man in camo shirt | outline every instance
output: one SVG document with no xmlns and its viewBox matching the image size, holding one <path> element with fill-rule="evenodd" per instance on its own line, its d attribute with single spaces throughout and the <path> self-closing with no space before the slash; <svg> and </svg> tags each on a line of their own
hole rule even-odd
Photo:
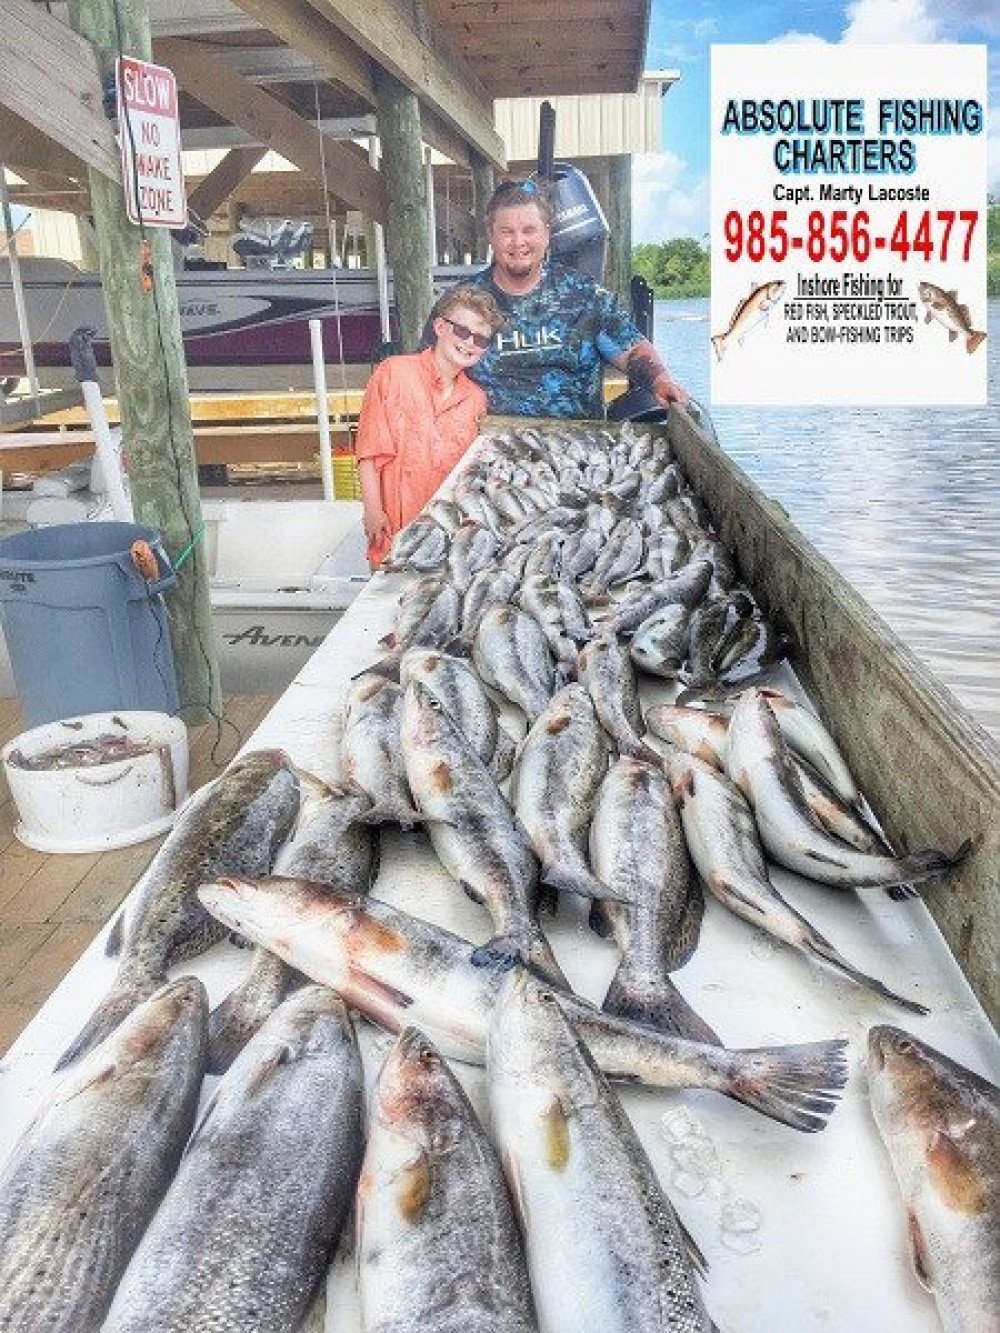
<svg viewBox="0 0 1000 1333">
<path fill-rule="evenodd" d="M 613 294 L 576 269 L 546 259 L 553 211 L 543 188 L 531 180 L 503 182 L 494 193 L 487 208 L 487 229 L 493 256 L 492 265 L 467 281 L 490 292 L 508 320 L 487 352 L 469 374 L 487 393 L 491 412 L 514 415 L 600 419 L 604 416 L 602 366 L 606 362 L 627 374 L 632 383 L 646 386 L 661 405 L 687 402 L 688 394 L 671 378 L 654 346 L 645 339 Z"/>
</svg>

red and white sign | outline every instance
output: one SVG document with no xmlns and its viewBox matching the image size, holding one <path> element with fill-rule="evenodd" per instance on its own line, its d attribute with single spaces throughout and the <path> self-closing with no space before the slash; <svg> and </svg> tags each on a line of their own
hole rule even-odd
<svg viewBox="0 0 1000 1333">
<path fill-rule="evenodd" d="M 119 129 L 127 213 L 132 223 L 149 227 L 181 228 L 187 224 L 187 203 L 183 178 L 176 81 L 170 69 L 129 57 L 122 57 L 117 61 Z"/>
</svg>

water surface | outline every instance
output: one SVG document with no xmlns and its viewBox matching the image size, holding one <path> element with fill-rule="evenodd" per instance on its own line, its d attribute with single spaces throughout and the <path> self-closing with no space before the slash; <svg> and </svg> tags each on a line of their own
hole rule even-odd
<svg viewBox="0 0 1000 1333">
<path fill-rule="evenodd" d="M 1000 739 L 1000 300 L 989 303 L 987 352 L 990 402 L 983 408 L 716 408 L 712 413 L 722 445 L 763 490 L 781 502 L 794 522 L 985 726 Z M 708 300 L 657 302 L 655 339 L 673 372 L 702 403 L 709 404 L 709 346 Z"/>
</svg>

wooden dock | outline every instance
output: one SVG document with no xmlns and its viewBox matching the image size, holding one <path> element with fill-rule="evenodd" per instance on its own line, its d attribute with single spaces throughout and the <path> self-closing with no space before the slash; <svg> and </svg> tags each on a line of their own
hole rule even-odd
<svg viewBox="0 0 1000 1333">
<path fill-rule="evenodd" d="M 162 837 L 120 850 L 83 855 L 37 853 L 24 846 L 14 836 L 15 813 L 5 778 L 0 774 L 0 1055 L 4 1054 L 131 889 L 162 842 Z M 228 699 L 225 714 L 232 726 L 224 726 L 219 737 L 214 723 L 190 729 L 190 791 L 200 787 L 223 767 L 274 704 L 275 695 L 245 695 Z M 4 743 L 23 729 L 17 699 L 1 699 L 0 704 L 0 743 Z"/>
</svg>

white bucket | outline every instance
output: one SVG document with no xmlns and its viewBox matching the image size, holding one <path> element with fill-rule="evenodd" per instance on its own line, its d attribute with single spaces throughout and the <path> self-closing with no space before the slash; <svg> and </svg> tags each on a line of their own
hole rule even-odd
<svg viewBox="0 0 1000 1333">
<path fill-rule="evenodd" d="M 22 843 L 36 850 L 54 853 L 87 853 L 140 843 L 169 829 L 187 793 L 188 751 L 186 727 L 179 719 L 155 711 L 122 711 L 113 713 L 96 713 L 46 724 L 20 734 L 3 746 L 0 757 L 18 815 L 15 834 Z M 27 760 L 54 749 L 94 740 L 109 733 L 154 748 L 145 753 L 100 764 L 52 769 L 29 769 L 9 762 L 15 750 Z"/>
</svg>

